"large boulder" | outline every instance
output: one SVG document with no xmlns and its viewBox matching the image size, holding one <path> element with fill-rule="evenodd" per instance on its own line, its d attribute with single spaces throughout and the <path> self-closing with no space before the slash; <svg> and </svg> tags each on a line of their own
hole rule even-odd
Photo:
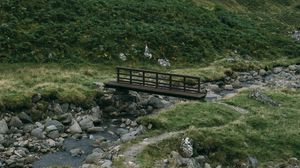
<svg viewBox="0 0 300 168">
<path fill-rule="evenodd" d="M 157 109 L 164 108 L 165 106 L 165 105 L 161 99 L 157 97 L 153 96 L 152 96 L 148 99 L 147 104 Z"/>
<path fill-rule="evenodd" d="M 56 120 L 47 120 L 45 124 L 45 127 L 48 127 L 52 125 L 56 127 L 58 131 L 59 129 L 59 132 L 64 132 L 64 125 L 60 122 Z"/>
<path fill-rule="evenodd" d="M 72 124 L 69 128 L 70 133 L 73 134 L 82 133 L 82 130 L 80 126 L 76 120 L 74 118 L 72 121 Z"/>
<path fill-rule="evenodd" d="M 21 112 L 18 116 L 20 120 L 24 123 L 32 123 L 33 122 L 31 117 L 26 113 L 25 112 Z"/>
<path fill-rule="evenodd" d="M 12 117 L 9 123 L 10 128 L 11 127 L 15 127 L 20 128 L 23 126 L 23 122 L 18 118 L 20 117 L 14 116 L 16 117 Z"/>
<path fill-rule="evenodd" d="M 6 134 L 9 130 L 9 129 L 5 120 L 3 118 L 0 122 L 0 134 Z"/>
<path fill-rule="evenodd" d="M 36 128 L 32 130 L 31 133 L 32 136 L 37 138 L 40 139 L 44 139 L 45 137 L 44 133 L 42 128 Z"/>
<path fill-rule="evenodd" d="M 94 126 L 92 118 L 88 116 L 85 116 L 79 123 L 81 127 L 82 130 L 86 130 L 90 128 L 93 128 Z"/>
</svg>

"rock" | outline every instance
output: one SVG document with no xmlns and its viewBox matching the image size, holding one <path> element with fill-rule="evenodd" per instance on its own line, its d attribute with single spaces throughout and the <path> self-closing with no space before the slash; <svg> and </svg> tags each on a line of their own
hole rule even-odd
<svg viewBox="0 0 300 168">
<path fill-rule="evenodd" d="M 55 103 L 53 109 L 54 113 L 59 113 L 57 114 L 63 113 L 63 111 L 60 105 L 61 104 Z"/>
<path fill-rule="evenodd" d="M 80 126 L 77 121 L 73 119 L 72 122 L 72 124 L 69 128 L 70 133 L 74 134 L 81 133 L 82 133 L 82 130 Z"/>
<path fill-rule="evenodd" d="M 179 167 L 183 165 L 183 159 L 179 153 L 175 151 L 172 151 L 170 155 L 170 160 L 174 160 L 172 162 L 174 163 L 174 167 Z"/>
<path fill-rule="evenodd" d="M 71 113 L 65 113 L 67 114 L 63 114 L 58 117 L 57 120 L 61 121 L 62 123 L 66 125 L 71 124 L 71 123 L 73 119 L 73 117 Z"/>
<path fill-rule="evenodd" d="M 33 95 L 32 98 L 32 103 L 36 103 L 41 100 L 42 96 L 40 93 L 37 93 Z"/>
<path fill-rule="evenodd" d="M 82 130 L 86 130 L 90 128 L 93 128 L 94 126 L 93 121 L 88 117 L 84 118 L 79 122 L 79 123 L 81 127 Z"/>
<path fill-rule="evenodd" d="M 5 138 L 3 134 L 0 134 L 0 144 L 2 144 L 5 140 Z"/>
<path fill-rule="evenodd" d="M 218 100 L 222 98 L 222 96 L 212 92 L 208 92 L 206 95 L 205 100 L 208 101 L 213 101 Z"/>
<path fill-rule="evenodd" d="M 52 139 L 47 139 L 46 141 L 49 146 L 51 147 L 55 147 L 56 146 L 56 142 Z"/>
<path fill-rule="evenodd" d="M 207 86 L 207 90 L 208 89 L 214 92 L 220 92 L 221 90 L 219 86 L 215 84 L 210 84 Z"/>
<path fill-rule="evenodd" d="M 87 131 L 89 133 L 95 133 L 99 132 L 104 131 L 104 128 L 102 127 L 91 127 L 93 128 L 88 128 Z"/>
<path fill-rule="evenodd" d="M 104 153 L 94 152 L 93 153 L 87 156 L 85 162 L 85 163 L 92 164 L 99 164 L 102 159 L 104 159 L 105 156 Z"/>
<path fill-rule="evenodd" d="M 144 127 L 142 125 L 134 131 L 128 133 L 121 136 L 121 140 L 124 142 L 128 141 L 135 138 L 137 135 L 144 131 Z"/>
<path fill-rule="evenodd" d="M 183 138 L 180 146 L 180 152 L 181 156 L 185 157 L 186 158 L 191 158 L 193 154 L 193 148 L 191 140 L 187 137 L 188 138 Z"/>
<path fill-rule="evenodd" d="M 23 126 L 23 122 L 18 118 L 20 117 L 14 116 L 16 117 L 12 117 L 9 123 L 10 128 L 11 127 L 15 127 L 20 128 Z"/>
<path fill-rule="evenodd" d="M 234 89 L 238 89 L 243 87 L 241 82 L 237 81 L 235 81 L 232 85 L 232 86 Z"/>
<path fill-rule="evenodd" d="M 70 153 L 72 157 L 78 157 L 85 153 L 82 149 L 78 148 L 70 150 Z"/>
<path fill-rule="evenodd" d="M 252 168 L 257 168 L 259 164 L 257 159 L 254 157 L 249 157 L 248 160 L 249 166 Z"/>
<path fill-rule="evenodd" d="M 9 130 L 9 129 L 5 120 L 3 118 L 0 122 L 0 134 L 6 134 Z"/>
<path fill-rule="evenodd" d="M 62 108 L 63 113 L 67 113 L 69 108 L 69 104 L 67 103 L 65 103 L 61 105 L 61 110 Z"/>
<path fill-rule="evenodd" d="M 91 109 L 91 110 L 93 118 L 102 119 L 102 114 L 103 116 L 101 109 L 100 111 L 100 107 L 98 106 L 94 107 Z"/>
<path fill-rule="evenodd" d="M 47 134 L 48 137 L 54 139 L 58 138 L 60 135 L 58 130 L 54 130 L 56 131 L 52 131 Z"/>
<path fill-rule="evenodd" d="M 163 104 L 161 99 L 157 98 L 158 97 L 151 96 L 148 100 L 147 104 L 153 107 L 154 108 L 159 109 L 164 107 L 164 104 Z"/>
<path fill-rule="evenodd" d="M 233 86 L 231 85 L 226 85 L 225 84 L 224 89 L 230 91 L 234 90 Z"/>
<path fill-rule="evenodd" d="M 23 129 L 24 133 L 29 133 L 36 127 L 32 124 L 27 124 L 23 126 Z"/>
<path fill-rule="evenodd" d="M 205 162 L 204 168 L 211 168 L 210 164 L 206 163 Z"/>
<path fill-rule="evenodd" d="M 59 132 L 64 132 L 64 125 L 60 122 L 56 120 L 47 120 L 45 124 L 45 127 L 54 126 L 58 129 L 56 130 L 59 130 Z"/>
<path fill-rule="evenodd" d="M 47 133 L 58 130 L 56 126 L 54 125 L 50 125 L 48 126 L 47 126 L 45 130 Z"/>
<path fill-rule="evenodd" d="M 288 70 L 295 71 L 298 69 L 297 65 L 291 65 L 288 67 L 290 69 Z"/>
<path fill-rule="evenodd" d="M 268 104 L 272 106 L 279 106 L 279 104 L 263 93 L 259 90 L 255 90 L 251 92 L 249 96 L 249 97 L 261 102 L 265 104 Z"/>
<path fill-rule="evenodd" d="M 103 160 L 99 163 L 101 164 L 101 168 L 112 168 L 112 161 L 110 160 Z"/>
<path fill-rule="evenodd" d="M 268 75 L 267 74 L 266 70 L 262 69 L 259 70 L 259 75 L 262 76 Z"/>
<path fill-rule="evenodd" d="M 36 128 L 31 131 L 31 135 L 39 139 L 44 139 L 45 137 L 44 132 L 43 134 L 43 129 L 39 128 Z"/>
<path fill-rule="evenodd" d="M 282 72 L 283 68 L 281 67 L 277 67 L 273 69 L 273 73 L 277 74 L 281 72 Z"/>
<path fill-rule="evenodd" d="M 84 164 L 80 167 L 83 168 L 99 168 L 99 166 L 92 164 Z"/>
</svg>

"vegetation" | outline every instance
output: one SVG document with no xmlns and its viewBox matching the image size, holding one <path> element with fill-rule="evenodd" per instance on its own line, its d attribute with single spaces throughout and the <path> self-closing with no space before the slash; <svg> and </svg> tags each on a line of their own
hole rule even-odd
<svg viewBox="0 0 300 168">
<path fill-rule="evenodd" d="M 300 106 L 299 102 L 300 94 L 299 90 L 278 90 L 274 91 L 264 90 L 270 97 L 282 105 L 279 107 L 274 107 L 262 103 L 248 97 L 249 92 L 246 91 L 231 99 L 225 101 L 226 103 L 242 107 L 249 110 L 250 114 L 244 114 L 239 117 L 227 118 L 227 122 L 225 122 L 221 125 L 216 127 L 211 127 L 212 120 L 205 122 L 191 122 L 185 136 L 191 137 L 194 141 L 195 153 L 209 156 L 210 163 L 215 166 L 219 164 L 225 165 L 234 166 L 233 160 L 238 159 L 244 163 L 249 155 L 257 158 L 263 166 L 268 161 L 273 161 L 276 163 L 286 160 L 291 157 L 300 157 L 299 137 L 300 133 L 298 128 L 299 122 Z M 199 120 L 197 116 L 202 114 L 193 113 L 195 110 L 201 113 L 202 109 L 213 108 L 218 108 L 218 104 L 212 103 L 204 104 L 200 103 L 198 104 L 186 105 L 175 108 L 180 110 L 172 110 L 170 112 L 162 112 L 150 118 L 160 118 L 167 114 L 173 114 L 168 116 L 168 120 L 159 119 L 156 124 L 162 124 L 172 125 L 172 130 L 179 130 L 183 128 L 181 122 L 177 122 L 176 118 L 184 111 L 192 114 L 184 113 L 187 115 L 195 115 L 189 119 L 196 121 Z M 166 157 L 173 150 L 178 149 L 178 143 L 181 141 L 179 136 L 170 143 L 169 139 L 158 144 L 148 146 L 138 157 L 139 161 L 144 167 L 148 167 L 156 161 Z M 212 109 L 205 118 L 215 118 L 216 112 Z M 222 108 L 224 115 L 227 110 L 229 109 Z M 143 121 L 150 121 L 142 118 Z M 162 129 L 169 129 L 167 126 Z M 191 110 L 192 106 L 195 109 Z M 233 112 L 229 114 L 235 114 Z"/>
<path fill-rule="evenodd" d="M 105 81 L 112 78 L 113 70 L 109 67 L 104 65 L 100 66 L 92 65 L 66 65 L 64 66 L 56 64 L 37 65 L 29 64 L 9 64 L 5 65 L 3 63 L 0 67 L 0 109 L 15 110 L 31 106 L 31 96 L 36 93 L 40 93 L 45 98 L 57 99 L 62 102 L 68 102 L 86 105 L 97 95 L 98 91 L 93 83 L 99 81 Z"/>
<path fill-rule="evenodd" d="M 300 55 L 300 45 L 288 37 L 286 32 L 292 27 L 293 29 L 299 25 L 291 23 L 299 23 L 299 17 L 293 17 L 298 15 L 297 1 L 292 0 L 286 1 L 273 0 L 255 1 L 250 2 L 245 0 L 234 1 L 196 0 L 166 0 L 162 1 L 154 0 L 112 0 L 108 1 L 102 0 L 57 0 L 47 1 L 27 0 L 23 1 L 15 0 L 1 0 L 0 5 L 0 62 L 10 63 L 15 62 L 90 62 L 117 61 L 119 53 L 125 53 L 131 62 L 140 62 L 143 55 L 145 44 L 149 45 L 155 58 L 169 58 L 173 63 L 207 62 L 230 55 L 233 50 L 243 57 L 261 58 L 296 57 Z M 260 13 L 256 15 L 256 9 L 258 5 L 261 12 L 269 9 L 271 3 L 275 11 L 288 9 L 290 18 L 288 23 L 282 24 L 280 18 L 288 14 L 275 17 L 273 13 Z M 210 4 L 213 8 L 208 8 L 203 4 Z M 233 10 L 234 6 L 241 10 Z"/>
</svg>

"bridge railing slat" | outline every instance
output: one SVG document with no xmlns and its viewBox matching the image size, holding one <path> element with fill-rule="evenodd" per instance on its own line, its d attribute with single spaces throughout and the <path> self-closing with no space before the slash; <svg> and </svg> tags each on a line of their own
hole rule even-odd
<svg viewBox="0 0 300 168">
<path fill-rule="evenodd" d="M 168 73 L 164 73 L 146 70 L 129 68 L 119 67 L 117 67 L 117 82 L 121 83 L 125 83 L 134 84 L 145 86 L 159 88 L 163 88 L 171 90 L 181 90 L 184 92 L 195 92 L 200 93 L 201 89 L 200 84 L 200 78 L 198 77 L 191 76 L 185 75 L 181 75 Z"/>
</svg>

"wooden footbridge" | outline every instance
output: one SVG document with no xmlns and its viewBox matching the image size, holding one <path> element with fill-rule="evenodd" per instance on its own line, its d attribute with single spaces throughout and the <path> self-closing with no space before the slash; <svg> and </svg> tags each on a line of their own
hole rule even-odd
<svg viewBox="0 0 300 168">
<path fill-rule="evenodd" d="M 167 73 L 162 73 L 148 70 L 128 68 L 122 67 L 117 67 L 117 80 L 105 83 L 105 87 L 112 88 L 130 90 L 158 94 L 170 96 L 180 97 L 194 99 L 203 99 L 206 95 L 206 91 L 201 90 L 200 78 L 192 76 L 175 74 Z"/>
</svg>

